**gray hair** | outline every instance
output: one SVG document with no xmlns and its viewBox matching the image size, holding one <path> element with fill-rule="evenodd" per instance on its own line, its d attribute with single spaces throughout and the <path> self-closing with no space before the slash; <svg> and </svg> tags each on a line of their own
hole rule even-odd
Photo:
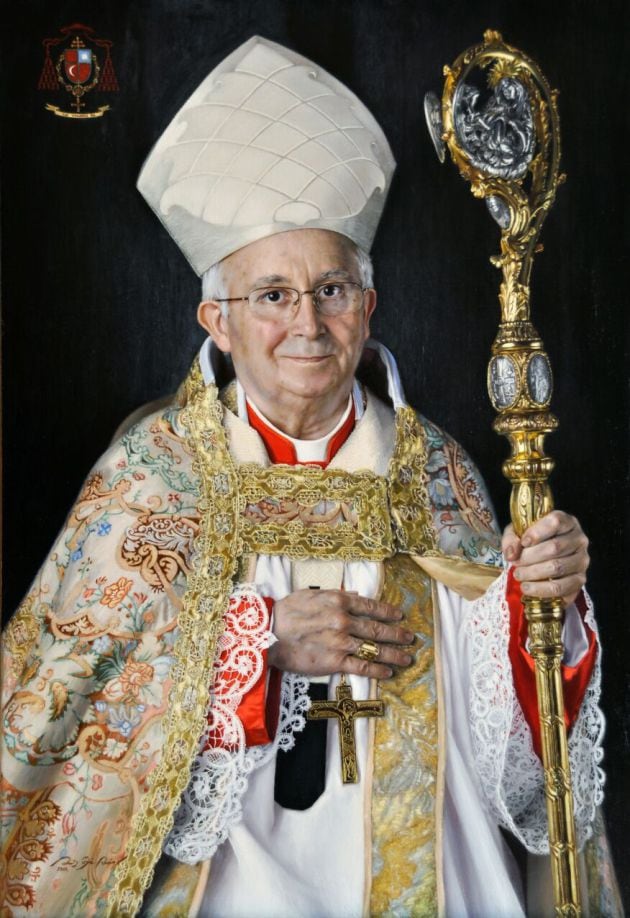
<svg viewBox="0 0 630 918">
<path fill-rule="evenodd" d="M 219 261 L 206 270 L 202 276 L 202 297 L 203 301 L 214 300 L 219 300 L 227 297 L 227 290 L 223 274 L 222 266 L 223 262 Z"/>
<path fill-rule="evenodd" d="M 222 268 L 223 262 L 219 261 L 211 266 L 202 276 L 202 301 L 226 299 L 227 295 L 227 289 Z M 356 258 L 358 272 L 361 285 L 365 288 L 373 288 L 373 265 L 369 254 L 350 240 L 347 240 Z M 222 302 L 220 308 L 225 317 L 228 313 L 228 303 Z"/>
<path fill-rule="evenodd" d="M 372 260 L 369 254 L 360 247 L 352 243 L 356 258 L 360 281 L 363 288 L 372 288 L 374 285 L 374 276 Z"/>
</svg>

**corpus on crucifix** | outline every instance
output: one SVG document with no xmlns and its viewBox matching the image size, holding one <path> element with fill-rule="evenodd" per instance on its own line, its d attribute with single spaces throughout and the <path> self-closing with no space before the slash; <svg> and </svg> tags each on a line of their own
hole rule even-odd
<svg viewBox="0 0 630 918">
<path fill-rule="evenodd" d="M 312 703 L 307 715 L 308 719 L 315 720 L 337 718 L 338 722 L 342 777 L 343 783 L 357 783 L 359 779 L 356 750 L 354 722 L 357 717 L 375 717 L 384 715 L 384 702 L 377 699 L 370 699 L 359 701 L 353 698 L 351 687 L 343 674 L 336 688 L 336 700 L 318 701 Z"/>
</svg>

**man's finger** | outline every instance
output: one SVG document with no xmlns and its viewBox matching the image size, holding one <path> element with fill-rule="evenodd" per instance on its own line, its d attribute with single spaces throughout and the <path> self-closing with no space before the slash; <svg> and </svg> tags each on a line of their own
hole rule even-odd
<svg viewBox="0 0 630 918">
<path fill-rule="evenodd" d="M 521 553 L 521 544 L 520 540 L 514 531 L 512 524 L 509 524 L 504 531 L 502 538 L 502 551 L 504 556 L 509 562 L 513 562 L 517 560 Z"/>
<path fill-rule="evenodd" d="M 338 671 L 348 674 L 358 675 L 378 679 L 386 679 L 393 676 L 394 670 L 388 665 L 381 663 L 363 660 L 353 655 L 348 655 L 343 660 Z"/>
<path fill-rule="evenodd" d="M 388 624 L 371 619 L 355 617 L 350 625 L 350 634 L 361 641 L 366 640 L 374 641 L 378 643 L 388 643 L 404 645 L 408 645 L 412 643 L 415 637 L 414 633 L 402 627 Z"/>
<path fill-rule="evenodd" d="M 523 535 L 521 540 L 524 548 L 540 543 L 556 536 L 568 533 L 575 529 L 579 525 L 576 519 L 572 516 L 561 511 L 552 511 L 532 524 Z"/>
<path fill-rule="evenodd" d="M 531 582 L 527 581 L 522 583 L 522 591 L 524 595 L 542 599 L 553 598 L 561 598 L 567 601 L 572 600 L 584 585 L 586 581 L 585 574 L 577 574 L 557 579 Z"/>
<path fill-rule="evenodd" d="M 316 590 L 311 588 L 294 592 L 280 602 L 302 610 L 310 616 L 315 617 L 322 613 L 340 613 L 366 616 L 383 621 L 398 621 L 403 618 L 403 614 L 399 607 L 388 603 L 364 597 L 357 593 L 343 590 Z"/>
<path fill-rule="evenodd" d="M 356 616 L 365 616 L 380 621 L 396 621 L 402 619 L 403 614 L 400 608 L 391 604 L 373 599 L 371 599 L 355 594 L 342 593 L 346 598 L 346 610 Z"/>
<path fill-rule="evenodd" d="M 381 664 L 386 664 L 405 667 L 411 664 L 413 659 L 412 655 L 391 644 L 377 643 L 378 655 L 372 662 L 377 662 Z M 364 642 L 359 638 L 354 638 L 352 652 L 356 657 Z"/>
<path fill-rule="evenodd" d="M 586 548 L 589 542 L 580 530 L 575 530 L 570 533 L 556 536 L 540 543 L 524 549 L 520 558 L 516 563 L 519 567 L 536 564 L 556 558 L 562 558 L 581 553 L 586 557 Z"/>
<path fill-rule="evenodd" d="M 559 578 L 581 573 L 585 571 L 586 562 L 584 554 L 575 552 L 567 556 L 557 556 L 551 559 L 532 564 L 524 564 L 517 567 L 514 573 L 516 579 L 525 582 L 533 582 Z"/>
</svg>

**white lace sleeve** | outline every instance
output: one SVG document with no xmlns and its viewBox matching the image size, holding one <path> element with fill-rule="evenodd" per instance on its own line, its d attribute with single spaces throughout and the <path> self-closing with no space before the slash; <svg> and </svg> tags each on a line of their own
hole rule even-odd
<svg viewBox="0 0 630 918">
<path fill-rule="evenodd" d="M 533 748 L 531 733 L 515 694 L 508 651 L 509 637 L 509 612 L 506 597 L 506 571 L 481 598 L 470 604 L 467 629 L 471 646 L 470 716 L 474 760 L 486 802 L 499 824 L 510 830 L 533 854 L 549 853 L 542 765 Z M 569 738 L 569 752 L 573 786 L 576 829 L 579 847 L 590 837 L 595 810 L 603 798 L 604 775 L 599 765 L 603 754 L 601 746 L 604 729 L 603 715 L 598 705 L 600 693 L 600 652 L 578 716 Z M 586 623 L 597 634 L 591 602 L 587 595 Z"/>
<path fill-rule="evenodd" d="M 263 671 L 263 652 L 273 638 L 269 629 L 269 618 L 264 600 L 252 585 L 240 584 L 232 594 L 226 617 L 225 630 L 219 642 L 214 681 L 208 709 L 208 724 L 199 742 L 199 752 L 193 765 L 189 784 L 183 795 L 170 832 L 164 846 L 164 852 L 190 865 L 209 859 L 226 838 L 231 827 L 239 822 L 242 816 L 242 797 L 247 789 L 249 773 L 265 763 L 281 749 L 290 749 L 294 744 L 294 734 L 304 729 L 306 711 L 310 705 L 307 677 L 285 673 L 282 678 L 279 720 L 274 742 L 246 748 L 244 727 L 235 713 L 243 697 L 255 685 Z"/>
</svg>

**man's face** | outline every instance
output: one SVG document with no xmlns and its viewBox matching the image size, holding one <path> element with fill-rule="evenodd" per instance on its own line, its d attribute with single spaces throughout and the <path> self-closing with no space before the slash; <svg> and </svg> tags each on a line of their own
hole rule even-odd
<svg viewBox="0 0 630 918">
<path fill-rule="evenodd" d="M 253 315 L 246 301 L 230 303 L 228 316 L 221 314 L 219 305 L 211 301 L 200 305 L 199 320 L 222 351 L 231 353 L 237 375 L 249 397 L 275 423 L 287 412 L 307 412 L 311 409 L 322 417 L 333 413 L 346 402 L 364 343 L 369 334 L 369 319 L 376 305 L 376 292 L 370 289 L 364 295 L 360 311 L 336 316 L 319 315 L 309 294 L 302 296 L 298 313 L 286 323 Z M 252 289 L 273 285 L 292 287 L 299 291 L 312 290 L 319 284 L 333 280 L 361 282 L 353 248 L 341 235 L 324 230 L 302 229 L 271 236 L 250 244 L 224 260 L 222 267 L 227 297 L 246 296 Z"/>
</svg>

